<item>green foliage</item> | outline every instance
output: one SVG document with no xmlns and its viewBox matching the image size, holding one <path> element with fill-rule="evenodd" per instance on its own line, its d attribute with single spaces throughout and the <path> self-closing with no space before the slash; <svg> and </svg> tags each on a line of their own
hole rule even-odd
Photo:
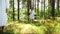
<svg viewBox="0 0 60 34">
<path fill-rule="evenodd" d="M 24 9 L 20 10 L 20 20 L 27 20 L 28 19 L 27 12 L 27 8 L 22 8 Z"/>
<path fill-rule="evenodd" d="M 49 8 L 45 10 L 45 11 L 38 8 L 36 8 L 35 13 L 36 11 L 36 16 L 35 14 L 36 19 L 40 19 L 45 17 L 46 19 L 50 18 L 51 14 L 51 6 L 50 5 L 45 7 L 46 9 L 47 7 Z M 23 5 L 22 3 L 23 7 L 24 8 L 20 9 L 20 17 L 19 15 L 20 19 L 21 20 L 26 20 L 30 17 L 28 17 L 27 4 L 27 0 L 22 0 L 23 3 Z M 8 19 L 11 20 L 13 19 L 13 0 L 9 0 L 10 6 L 8 10 Z M 56 10 L 55 8 L 55 17 L 58 16 L 60 16 L 60 9 L 59 7 L 59 13 L 57 8 Z M 15 12 L 14 16 L 15 14 L 15 20 L 18 20 L 18 10 L 17 9 L 14 10 Z M 21 0 L 20 0 L 20 1 L 21 1 Z"/>
<path fill-rule="evenodd" d="M 7 13 L 9 21 L 10 20 L 14 19 L 12 18 L 13 16 L 12 17 L 13 13 L 12 10 L 13 12 L 12 8 L 9 8 Z"/>
<path fill-rule="evenodd" d="M 27 34 L 27 33 L 30 34 L 28 33 L 40 34 L 60 34 L 60 22 L 51 20 L 46 20 L 40 19 L 42 20 L 38 19 L 40 20 L 35 21 L 37 22 L 31 23 L 26 24 L 25 22 L 21 22 L 19 23 L 16 21 L 12 22 L 14 21 L 12 21 L 8 23 L 7 23 L 6 27 L 4 31 L 7 32 L 8 30 L 8 33 L 20 34 L 24 34 L 22 33 Z M 37 25 L 37 27 L 35 23 L 39 23 Z M 59 19 L 60 20 L 59 18 L 56 19 Z M 39 26 L 39 24 L 40 24 L 40 25 Z"/>
<path fill-rule="evenodd" d="M 55 16 L 60 16 L 60 9 L 58 12 L 58 9 L 55 9 Z"/>
</svg>

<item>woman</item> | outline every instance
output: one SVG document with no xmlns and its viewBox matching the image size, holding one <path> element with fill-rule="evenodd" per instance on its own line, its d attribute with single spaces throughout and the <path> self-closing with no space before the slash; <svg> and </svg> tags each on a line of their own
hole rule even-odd
<svg viewBox="0 0 60 34">
<path fill-rule="evenodd" d="M 31 8 L 29 12 L 30 14 L 30 19 L 32 22 L 35 18 L 35 10 L 33 8 L 31 11 Z"/>
<path fill-rule="evenodd" d="M 7 13 L 6 13 L 8 6 L 8 1 L 6 0 L 0 0 L 0 27 L 2 28 L 2 32 L 5 26 L 6 26 L 7 18 Z"/>
</svg>

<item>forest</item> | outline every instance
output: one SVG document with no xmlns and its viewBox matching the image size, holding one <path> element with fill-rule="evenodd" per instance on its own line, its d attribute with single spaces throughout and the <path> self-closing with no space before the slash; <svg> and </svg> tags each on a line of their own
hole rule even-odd
<svg viewBox="0 0 60 34">
<path fill-rule="evenodd" d="M 60 34 L 60 0 L 8 0 L 8 4 L 9 2 L 8 7 L 9 5 L 7 12 L 7 18 L 8 18 L 6 27 L 5 28 L 3 33 L 6 34 Z M 31 9 L 31 14 L 33 10 L 35 14 L 30 18 L 30 14 L 31 16 L 30 11 Z M 30 19 L 33 18 L 34 17 L 34 19 Z"/>
</svg>

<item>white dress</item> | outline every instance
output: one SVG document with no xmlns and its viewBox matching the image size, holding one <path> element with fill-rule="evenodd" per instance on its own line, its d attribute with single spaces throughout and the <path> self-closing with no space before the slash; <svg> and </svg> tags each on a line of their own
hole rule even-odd
<svg viewBox="0 0 60 34">
<path fill-rule="evenodd" d="M 35 15 L 34 17 L 35 13 L 35 10 L 30 10 L 30 19 L 33 19 L 34 21 Z"/>
<path fill-rule="evenodd" d="M 6 0 L 0 0 L 0 26 L 6 26 L 7 18 L 6 9 L 8 6 L 7 2 L 8 4 L 8 1 Z"/>
</svg>

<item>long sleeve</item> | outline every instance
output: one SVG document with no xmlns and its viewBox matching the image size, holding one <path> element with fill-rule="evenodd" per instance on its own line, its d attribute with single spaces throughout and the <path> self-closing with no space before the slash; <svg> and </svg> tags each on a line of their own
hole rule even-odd
<svg viewBox="0 0 60 34">
<path fill-rule="evenodd" d="M 5 0 L 6 8 L 10 7 L 8 5 L 8 3 L 9 5 L 8 0 Z"/>
</svg>

